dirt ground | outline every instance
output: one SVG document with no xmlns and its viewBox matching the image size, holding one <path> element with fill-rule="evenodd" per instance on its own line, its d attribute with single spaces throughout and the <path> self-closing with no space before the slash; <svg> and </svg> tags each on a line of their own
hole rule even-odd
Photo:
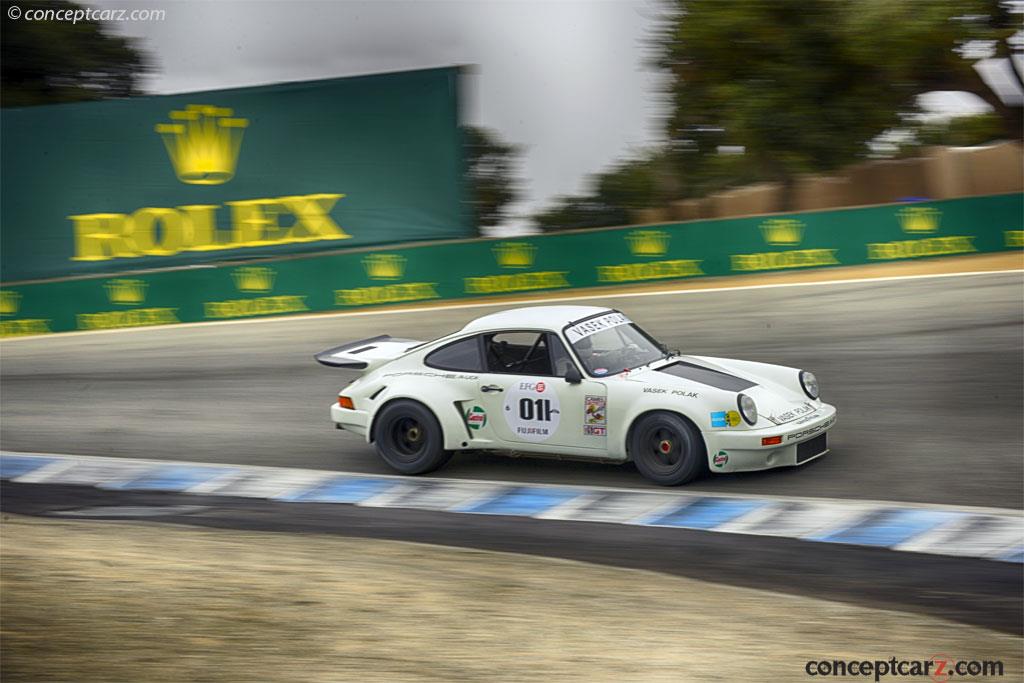
<svg viewBox="0 0 1024 683">
<path fill-rule="evenodd" d="M 808 659 L 928 659 L 938 653 L 962 659 L 1003 659 L 1007 681 L 1021 680 L 1021 638 L 926 617 L 714 584 L 646 572 L 534 557 L 387 541 L 189 528 L 132 522 L 63 521 L 4 516 L 0 594 L 3 681 L 262 681 L 707 681 L 812 680 L 803 671 Z"/>
</svg>

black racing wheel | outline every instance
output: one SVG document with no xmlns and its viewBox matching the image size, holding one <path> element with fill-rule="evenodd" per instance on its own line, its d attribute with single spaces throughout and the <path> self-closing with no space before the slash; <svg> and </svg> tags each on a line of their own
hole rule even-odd
<svg viewBox="0 0 1024 683">
<path fill-rule="evenodd" d="M 629 451 L 638 470 L 646 477 L 659 484 L 669 486 L 683 484 L 693 480 L 706 470 L 706 448 L 700 433 L 687 420 L 676 414 L 668 412 L 655 412 L 644 416 L 634 425 L 629 442 Z"/>
<path fill-rule="evenodd" d="M 444 440 L 441 426 L 431 411 L 424 405 L 412 400 L 397 400 L 385 406 L 375 420 L 374 442 L 377 453 L 391 467 L 404 474 L 421 474 L 441 468 L 452 457 L 452 452 L 444 450 Z"/>
</svg>

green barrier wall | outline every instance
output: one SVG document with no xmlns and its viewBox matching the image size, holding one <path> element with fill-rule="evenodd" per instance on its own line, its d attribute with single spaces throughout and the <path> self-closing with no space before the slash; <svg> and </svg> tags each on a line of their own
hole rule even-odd
<svg viewBox="0 0 1024 683">
<path fill-rule="evenodd" d="M 90 330 L 352 309 L 368 306 L 738 274 L 1000 251 L 1024 247 L 1024 194 L 1010 194 L 912 204 L 565 233 L 510 240 L 473 240 L 275 260 L 241 265 L 222 265 L 127 275 L 7 286 L 0 291 L 0 331 L 7 336 L 81 330 Z"/>
<path fill-rule="evenodd" d="M 271 86 L 4 110 L 0 123 L 0 166 L 4 189 L 0 215 L 0 276 L 4 282 L 112 272 L 431 239 L 466 238 L 474 235 L 461 195 L 463 167 L 457 96 L 458 69 L 446 68 L 380 75 L 283 84 Z"/>
</svg>

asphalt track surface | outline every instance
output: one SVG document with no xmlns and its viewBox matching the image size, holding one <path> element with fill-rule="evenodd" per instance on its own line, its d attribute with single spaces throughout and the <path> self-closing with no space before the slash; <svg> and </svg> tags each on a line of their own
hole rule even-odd
<svg viewBox="0 0 1024 683">
<path fill-rule="evenodd" d="M 539 555 L 678 575 L 707 581 L 934 616 L 1017 634 L 1024 628 L 1024 614 L 1021 610 L 1024 564 L 891 551 L 887 549 L 754 536 L 743 537 L 692 530 L 451 513 L 310 503 L 299 505 L 263 500 L 148 492 L 103 491 L 91 487 L 3 482 L 0 486 L 4 512 L 47 517 L 154 521 L 203 527 L 300 533 L 337 534 L 350 537 L 376 538 Z"/>
<path fill-rule="evenodd" d="M 611 296 L 585 303 L 618 307 L 666 343 L 687 353 L 759 360 L 815 370 L 825 399 L 839 408 L 839 420 L 830 437 L 831 454 L 803 467 L 758 473 L 713 476 L 690 485 L 690 490 L 902 501 L 1021 508 L 1024 467 L 1021 414 L 1024 410 L 1024 278 L 1019 272 L 953 277 L 675 294 L 624 298 Z M 0 445 L 7 450 L 284 466 L 372 473 L 391 473 L 362 439 L 333 429 L 326 410 L 351 374 L 316 365 L 311 354 L 342 342 L 384 333 L 419 339 L 438 338 L 476 317 L 506 306 L 269 321 L 256 324 L 198 326 L 14 341 L 0 345 Z M 651 486 L 633 467 L 460 453 L 439 475 L 446 477 L 645 488 Z"/>
</svg>

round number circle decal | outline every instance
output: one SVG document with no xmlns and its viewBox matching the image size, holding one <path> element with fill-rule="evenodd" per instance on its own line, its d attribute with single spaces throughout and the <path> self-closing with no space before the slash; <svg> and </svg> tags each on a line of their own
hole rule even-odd
<svg viewBox="0 0 1024 683">
<path fill-rule="evenodd" d="M 523 379 L 515 382 L 506 393 L 503 412 L 506 421 L 514 437 L 523 441 L 540 442 L 548 440 L 556 433 L 560 419 L 560 407 L 557 394 L 552 386 L 542 381 L 537 382 Z"/>
</svg>

